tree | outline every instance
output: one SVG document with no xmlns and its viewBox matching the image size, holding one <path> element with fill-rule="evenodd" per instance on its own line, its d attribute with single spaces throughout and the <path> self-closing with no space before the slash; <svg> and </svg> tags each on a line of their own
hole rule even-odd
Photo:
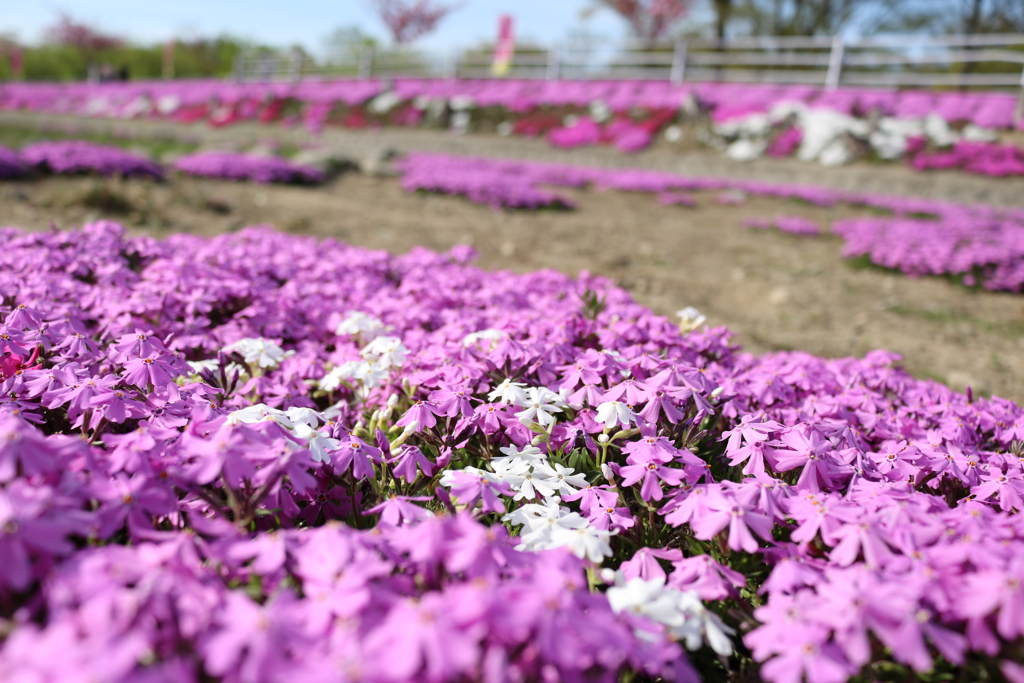
<svg viewBox="0 0 1024 683">
<path fill-rule="evenodd" d="M 900 2 L 897 0 L 733 0 L 729 19 L 734 25 L 738 25 L 739 32 L 750 35 L 798 36 L 835 35 L 848 26 L 869 21 L 869 14 L 877 12 L 884 6 Z"/>
<path fill-rule="evenodd" d="M 459 8 L 460 4 L 449 4 L 437 3 L 433 0 L 370 0 L 373 7 L 389 30 L 395 43 L 401 45 L 413 42 L 418 38 L 433 31 L 442 20 L 452 12 Z"/>
<path fill-rule="evenodd" d="M 84 54 L 90 56 L 98 52 L 123 46 L 125 41 L 119 37 L 108 34 L 86 24 L 76 22 L 68 14 L 61 14 L 57 22 L 44 31 L 48 42 L 58 45 L 78 49 Z"/>
<path fill-rule="evenodd" d="M 670 31 L 687 13 L 692 3 L 691 0 L 596 0 L 597 6 L 609 9 L 624 19 L 629 25 L 632 32 L 647 45 L 654 45 Z"/>
<path fill-rule="evenodd" d="M 1024 3 L 1019 0 L 934 0 L 926 5 L 911 7 L 902 13 L 895 15 L 885 28 L 898 31 L 905 30 L 940 33 L 965 34 L 969 35 L 983 33 L 1017 33 L 1024 32 Z"/>
<path fill-rule="evenodd" d="M 329 60 L 344 62 L 358 59 L 360 54 L 367 48 L 376 46 L 376 40 L 371 36 L 366 34 L 356 26 L 349 26 L 336 29 L 324 39 L 324 46 Z"/>
</svg>

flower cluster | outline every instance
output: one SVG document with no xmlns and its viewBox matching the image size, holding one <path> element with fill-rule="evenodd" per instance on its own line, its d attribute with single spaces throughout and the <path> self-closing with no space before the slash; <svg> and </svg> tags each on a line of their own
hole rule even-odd
<svg viewBox="0 0 1024 683">
<path fill-rule="evenodd" d="M 94 173 L 104 176 L 119 176 L 150 177 L 158 180 L 163 178 L 163 172 L 160 166 L 149 160 L 116 147 L 75 140 L 69 141 L 49 141 L 30 144 L 23 148 L 20 153 L 21 160 L 26 164 L 42 171 L 58 174 Z"/>
<path fill-rule="evenodd" d="M 994 144 L 999 135 L 994 129 L 978 125 L 971 116 L 957 107 L 928 109 L 928 100 L 920 101 L 920 93 L 906 94 L 919 106 L 895 110 L 883 104 L 867 107 L 874 115 L 865 116 L 862 106 L 850 101 L 849 93 L 837 92 L 832 95 L 832 107 L 795 99 L 775 102 L 770 107 L 724 116 L 716 112 L 710 142 L 730 157 L 739 160 L 750 160 L 766 154 L 775 157 L 796 156 L 804 161 L 816 160 L 825 165 L 839 165 L 863 156 L 883 160 L 906 158 L 916 170 L 957 167 L 969 172 L 990 175 L 1014 175 L 1023 172 L 1016 156 L 1020 151 L 1011 145 Z M 991 118 L 981 116 L 976 119 L 991 124 Z"/>
<path fill-rule="evenodd" d="M 910 377 L 883 351 L 858 359 L 826 360 L 799 353 L 744 355 L 692 308 L 681 310 L 679 326 L 648 311 L 606 280 L 585 275 L 488 273 L 470 266 L 471 248 L 396 256 L 256 227 L 217 237 L 128 238 L 115 223 L 95 223 L 73 232 L 0 232 L 0 287 L 5 293 L 0 331 L 0 589 L 0 676 L 6 679 L 190 680 L 271 681 L 298 674 L 320 681 L 609 680 L 636 675 L 680 681 L 738 675 L 783 682 L 831 683 L 883 665 L 902 677 L 961 665 L 977 679 L 1015 676 L 1023 638 L 1024 409 L 1000 398 L 981 399 Z"/>
<path fill-rule="evenodd" d="M 208 151 L 185 155 L 174 161 L 172 168 L 188 175 L 233 180 L 245 180 L 263 184 L 279 183 L 317 184 L 324 180 L 323 173 L 315 168 L 293 163 L 278 157 L 228 152 Z"/>
<path fill-rule="evenodd" d="M 17 153 L 5 147 L 0 146 L 0 179 L 13 178 L 19 177 L 25 174 L 28 169 Z"/>
<path fill-rule="evenodd" d="M 966 284 L 1001 291 L 1024 292 L 1024 210 L 981 205 L 962 205 L 936 200 L 857 193 L 816 187 L 686 176 L 633 169 L 604 169 L 539 163 L 416 153 L 399 162 L 404 188 L 456 195 L 497 208 L 515 209 L 554 205 L 572 208 L 571 201 L 547 190 L 543 186 L 587 187 L 653 193 L 660 204 L 695 206 L 691 191 L 719 191 L 717 201 L 726 204 L 742 203 L 748 195 L 793 199 L 820 206 L 843 204 L 874 209 L 889 215 L 839 220 L 831 228 L 846 241 L 843 254 L 848 257 L 867 256 L 874 264 L 914 275 L 960 275 Z M 809 219 L 783 215 L 768 219 L 751 219 L 746 226 L 764 229 L 774 227 L 794 235 L 818 235 L 822 228 Z"/>
<path fill-rule="evenodd" d="M 1024 149 L 1011 145 L 986 142 L 959 141 L 946 151 L 920 151 L 910 158 L 910 165 L 917 170 L 945 169 L 958 168 L 972 173 L 996 177 L 1024 175 Z"/>
<path fill-rule="evenodd" d="M 614 114 L 603 102 L 591 107 L 591 113 L 568 120 L 564 126 L 555 128 L 548 133 L 547 139 L 552 145 L 562 148 L 570 148 L 601 143 L 611 143 L 620 150 L 626 152 L 635 152 L 647 148 L 652 142 L 657 133 L 677 117 L 675 109 L 666 108 L 646 113 L 642 120 L 637 121 L 625 113 Z"/>
<path fill-rule="evenodd" d="M 965 211 L 947 211 L 937 221 L 906 217 L 880 217 L 839 220 L 832 226 L 832 230 L 844 239 L 843 255 L 847 257 L 866 257 L 875 265 L 899 270 L 912 276 L 949 274 L 959 276 L 967 286 L 980 285 L 989 290 L 1019 292 L 1024 291 L 1024 219 L 1011 220 L 982 216 Z"/>
<path fill-rule="evenodd" d="M 496 127 L 502 134 L 546 135 L 552 144 L 562 147 L 609 143 L 628 153 L 648 147 L 662 132 L 669 141 L 679 139 L 677 122 L 711 120 L 709 143 L 736 159 L 796 154 L 800 158 L 830 164 L 846 163 L 867 149 L 879 159 L 915 158 L 917 138 L 941 150 L 959 142 L 992 142 L 1000 131 L 1019 127 L 1015 96 L 1009 93 L 901 91 L 846 88 L 831 90 L 815 86 L 729 83 L 673 83 L 653 81 L 581 81 L 402 79 L 386 82 L 371 80 L 308 81 L 296 83 L 228 83 L 219 81 L 143 82 L 120 84 L 5 84 L 0 87 L 0 108 L 122 118 L 153 117 L 222 126 L 244 121 L 303 123 L 315 133 L 332 123 L 360 129 L 372 124 L 404 126 L 447 126 L 462 132 L 475 120 L 503 119 Z M 1019 172 L 1019 166 L 988 160 L 993 151 L 969 146 L 958 152 L 964 171 L 1006 175 Z M 551 114 L 552 110 L 575 112 L 564 116 Z"/>
</svg>

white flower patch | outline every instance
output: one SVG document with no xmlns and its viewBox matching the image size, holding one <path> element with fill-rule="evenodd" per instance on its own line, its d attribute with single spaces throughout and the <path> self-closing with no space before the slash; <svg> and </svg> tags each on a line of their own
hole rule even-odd
<svg viewBox="0 0 1024 683">
<path fill-rule="evenodd" d="M 562 396 L 544 387 L 529 387 L 525 393 L 525 397 L 512 403 L 525 409 L 515 414 L 522 424 L 528 425 L 535 422 L 543 426 L 553 425 L 557 420 L 554 414 L 562 411 L 566 406 Z"/>
<path fill-rule="evenodd" d="M 220 366 L 218 361 L 215 359 L 206 359 L 208 360 L 194 361 L 186 361 L 195 374 L 199 374 L 205 371 L 214 372 L 218 370 Z"/>
<path fill-rule="evenodd" d="M 487 329 L 467 334 L 463 339 L 461 344 L 465 347 L 469 347 L 476 346 L 484 350 L 493 350 L 496 346 L 498 342 L 508 337 L 507 333 L 501 330 L 493 329 Z"/>
<path fill-rule="evenodd" d="M 610 430 L 620 425 L 627 428 L 637 420 L 637 415 L 627 404 L 614 400 L 601 403 L 597 408 L 595 421 L 604 425 L 606 429 Z"/>
<path fill-rule="evenodd" d="M 559 505 L 559 499 L 555 497 L 542 504 L 526 504 L 503 516 L 503 520 L 523 527 L 520 537 L 519 549 L 535 551 L 565 547 L 578 556 L 598 564 L 613 554 L 607 540 L 616 533 L 593 528 L 584 517 Z"/>
<path fill-rule="evenodd" d="M 361 354 L 364 358 L 382 369 L 389 369 L 393 367 L 398 367 L 404 364 L 410 350 L 403 345 L 401 338 L 386 336 L 379 336 L 374 339 L 362 349 Z"/>
<path fill-rule="evenodd" d="M 323 414 L 308 408 L 294 407 L 282 411 L 260 403 L 230 413 L 227 418 L 227 424 L 254 424 L 265 421 L 272 421 L 287 430 L 310 450 L 314 461 L 329 463 L 330 457 L 328 451 L 335 450 L 341 445 L 339 440 L 329 437 L 318 430 L 319 425 L 328 421 Z"/>
<path fill-rule="evenodd" d="M 681 591 L 664 585 L 664 577 L 647 580 L 637 577 L 626 580 L 621 572 L 607 572 L 605 578 L 614 580 L 615 584 L 605 592 L 612 609 L 616 612 L 626 611 L 666 626 L 674 637 L 685 642 L 688 649 L 695 650 L 701 647 L 705 641 L 718 655 L 729 656 L 734 650 L 729 636 L 736 632 L 723 623 L 717 615 L 707 610 L 694 591 Z"/>
<path fill-rule="evenodd" d="M 693 307 L 688 306 L 675 313 L 680 319 L 679 328 L 684 333 L 693 331 L 699 328 L 706 323 L 707 319 L 700 311 Z"/>
<path fill-rule="evenodd" d="M 525 383 L 514 382 L 510 379 L 506 378 L 488 394 L 488 400 L 492 402 L 496 402 L 504 404 L 523 405 L 526 400 Z"/>
<path fill-rule="evenodd" d="M 228 353 L 236 352 L 240 354 L 247 363 L 255 363 L 261 368 L 267 369 L 276 367 L 286 357 L 294 355 L 294 351 L 286 352 L 274 342 L 263 338 L 245 338 L 225 347 L 224 351 Z"/>
<path fill-rule="evenodd" d="M 369 341 L 385 334 L 392 329 L 377 318 L 359 311 L 351 311 L 337 326 L 335 333 L 340 336 L 356 336 L 365 341 Z"/>
</svg>

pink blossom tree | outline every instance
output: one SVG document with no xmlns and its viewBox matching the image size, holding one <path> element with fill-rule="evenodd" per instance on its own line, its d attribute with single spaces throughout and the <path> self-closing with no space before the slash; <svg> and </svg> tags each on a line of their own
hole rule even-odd
<svg viewBox="0 0 1024 683">
<path fill-rule="evenodd" d="M 686 14 L 693 0 L 597 0 L 597 5 L 611 10 L 622 17 L 629 25 L 634 34 L 648 45 L 652 45 L 665 36 Z"/>
<path fill-rule="evenodd" d="M 66 14 L 62 14 L 56 23 L 49 27 L 44 34 L 49 42 L 79 49 L 83 53 L 90 56 L 101 51 L 121 47 L 125 42 L 120 38 L 103 32 L 91 26 L 76 21 Z"/>
<path fill-rule="evenodd" d="M 390 31 L 394 42 L 401 45 L 413 42 L 418 38 L 433 31 L 442 20 L 453 11 L 459 8 L 460 4 L 446 4 L 429 0 L 371 0 L 372 5 Z"/>
</svg>

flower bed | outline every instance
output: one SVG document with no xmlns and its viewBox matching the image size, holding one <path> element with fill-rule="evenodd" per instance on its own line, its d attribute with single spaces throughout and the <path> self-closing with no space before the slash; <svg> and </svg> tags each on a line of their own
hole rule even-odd
<svg viewBox="0 0 1024 683">
<path fill-rule="evenodd" d="M 17 153 L 5 147 L 0 146 L 0 179 L 14 178 L 22 176 L 26 173 L 28 169 Z"/>
<path fill-rule="evenodd" d="M 958 168 L 973 173 L 995 177 L 1024 175 L 1024 150 L 1010 145 L 1001 145 L 990 143 L 959 141 L 947 151 L 921 151 L 911 156 L 910 161 L 912 167 L 918 170 L 925 170 Z"/>
<path fill-rule="evenodd" d="M 149 160 L 116 147 L 100 145 L 84 141 L 51 141 L 35 143 L 26 146 L 20 152 L 20 157 L 25 164 L 45 172 L 57 174 L 73 174 L 88 173 L 106 176 L 147 177 L 158 179 L 163 179 L 163 172 L 160 166 Z"/>
<path fill-rule="evenodd" d="M 0 424 L 1 595 L 6 636 L 0 648 L 0 678 L 7 680 L 320 680 L 613 680 L 630 672 L 672 680 L 739 678 L 826 683 L 885 668 L 901 680 L 934 669 L 939 677 L 959 667 L 974 679 L 1020 676 L 1024 483 L 1024 410 L 1009 401 L 963 395 L 903 373 L 890 353 L 830 361 L 795 352 L 753 357 L 730 346 L 726 329 L 706 329 L 698 313 L 686 308 L 679 327 L 645 310 L 605 279 L 552 273 L 488 273 L 471 266 L 469 247 L 439 255 L 419 248 L 402 257 L 256 228 L 218 237 L 127 238 L 119 225 L 98 222 L 75 232 L 0 232 L 0 286 L 5 290 Z"/>
<path fill-rule="evenodd" d="M 1021 175 L 1021 163 L 1006 163 L 1007 155 L 1019 157 L 1019 149 L 998 143 L 999 133 L 1023 126 L 1016 113 L 1017 99 L 1014 94 L 876 90 L 849 88 L 829 90 L 813 86 L 617 81 L 553 81 L 399 79 L 392 82 L 348 80 L 293 83 L 141 82 L 122 84 L 0 84 L 0 109 L 19 109 L 91 116 L 164 118 L 183 122 L 206 121 L 218 127 L 244 121 L 303 123 L 314 132 L 332 124 L 360 128 L 375 125 L 452 127 L 460 131 L 473 128 L 534 136 L 543 133 L 552 144 L 562 147 L 609 143 L 628 153 L 644 149 L 661 135 L 679 140 L 678 122 L 706 122 L 710 142 L 735 159 L 792 155 L 830 165 L 865 157 L 886 160 L 919 158 L 916 140 L 924 141 L 932 154 L 956 153 L 961 170 L 992 175 Z M 925 169 L 931 165 L 923 159 L 912 167 Z"/>
<path fill-rule="evenodd" d="M 719 203 L 741 203 L 747 194 L 798 200 L 822 206 L 845 204 L 867 207 L 892 214 L 837 222 L 832 231 L 848 241 L 843 253 L 849 257 L 867 256 L 873 263 L 912 275 L 955 275 L 971 286 L 979 285 L 991 290 L 1024 292 L 1024 210 L 980 205 L 970 206 L 917 198 L 862 194 L 824 188 L 701 177 L 697 178 L 644 170 L 591 168 L 551 164 L 413 153 L 399 163 L 404 188 L 464 196 L 469 200 L 499 209 L 535 208 L 552 203 L 571 208 L 571 201 L 542 188 L 549 185 L 654 193 L 661 204 L 695 205 L 686 191 L 720 191 Z M 794 234 L 817 235 L 821 228 L 799 217 L 779 216 L 771 220 L 758 219 L 748 227 L 775 228 Z"/>
<path fill-rule="evenodd" d="M 319 170 L 311 167 L 292 163 L 282 158 L 238 153 L 208 151 L 182 156 L 173 163 L 173 169 L 189 175 L 231 180 L 245 180 L 261 183 L 283 183 L 316 184 L 324 181 L 324 175 Z"/>
</svg>

